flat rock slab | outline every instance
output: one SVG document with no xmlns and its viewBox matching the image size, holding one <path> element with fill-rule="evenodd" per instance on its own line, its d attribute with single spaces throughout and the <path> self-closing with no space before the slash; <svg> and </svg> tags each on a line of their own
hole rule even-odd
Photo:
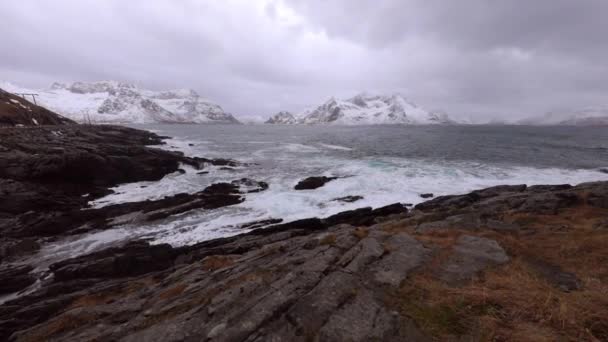
<svg viewBox="0 0 608 342">
<path fill-rule="evenodd" d="M 463 235 L 458 239 L 448 260 L 440 267 L 439 278 L 451 285 L 459 285 L 469 280 L 476 274 L 490 267 L 506 263 L 510 260 L 503 248 L 494 240 L 485 238 L 467 235 Z"/>
</svg>

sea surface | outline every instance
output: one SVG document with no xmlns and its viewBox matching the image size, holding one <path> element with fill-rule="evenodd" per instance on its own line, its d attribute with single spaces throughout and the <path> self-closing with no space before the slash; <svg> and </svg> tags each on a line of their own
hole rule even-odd
<svg viewBox="0 0 608 342">
<path fill-rule="evenodd" d="M 245 125 L 137 125 L 136 127 L 172 137 L 163 148 L 181 151 L 190 156 L 236 159 L 253 165 L 229 171 L 212 167 L 209 174 L 201 175 L 194 168 L 184 167 L 186 174 L 172 174 L 159 181 L 127 184 L 114 188 L 115 193 L 90 204 L 97 207 L 117 203 L 154 199 L 182 192 L 196 192 L 215 182 L 230 181 L 246 177 L 267 182 L 270 186 L 266 192 L 247 194 L 243 204 L 212 210 L 195 210 L 144 226 L 132 227 L 127 226 L 77 237 L 47 246 L 40 252 L 49 263 L 70 256 L 90 252 L 128 239 L 144 238 L 156 243 L 168 243 L 178 246 L 246 232 L 238 226 L 244 223 L 271 218 L 280 218 L 288 221 L 311 217 L 323 217 L 343 211 L 367 206 L 378 207 L 398 202 L 416 204 L 423 201 L 419 194 L 432 192 L 435 196 L 466 193 L 473 190 L 501 184 L 575 184 L 591 181 L 608 180 L 608 174 L 599 170 L 608 167 L 608 130 L 604 127 L 453 126 L 371 126 L 361 127 Z M 294 185 L 306 176 L 343 176 L 316 190 L 296 191 Z M 333 199 L 351 195 L 365 197 L 355 203 L 344 203 Z"/>
</svg>

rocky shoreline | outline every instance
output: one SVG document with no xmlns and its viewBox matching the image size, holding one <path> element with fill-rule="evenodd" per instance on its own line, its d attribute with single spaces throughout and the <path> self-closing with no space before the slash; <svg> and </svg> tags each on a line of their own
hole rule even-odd
<svg viewBox="0 0 608 342">
<path fill-rule="evenodd" d="M 0 340 L 18 341 L 63 340 L 179 341 L 190 340 L 236 341 L 370 341 L 486 340 L 509 341 L 536 340 L 608 340 L 608 182 L 544 186 L 499 186 L 462 195 L 438 197 L 409 209 L 400 203 L 381 208 L 362 208 L 326 217 L 283 223 L 277 220 L 250 223 L 251 232 L 182 247 L 136 241 L 54 263 L 41 274 L 22 260 L 53 239 L 130 223 L 147 222 L 195 209 L 210 209 L 240 203 L 247 192 L 265 191 L 269 184 L 246 178 L 212 185 L 196 193 L 170 196 L 157 200 L 121 204 L 89 209 L 87 203 L 108 193 L 108 188 L 121 183 L 159 179 L 187 164 L 202 171 L 209 165 L 238 165 L 238 161 L 187 157 L 182 154 L 154 148 L 164 138 L 148 132 L 117 126 L 74 126 L 0 128 L 0 295 L 23 291 L 21 295 L 0 305 Z"/>
</svg>

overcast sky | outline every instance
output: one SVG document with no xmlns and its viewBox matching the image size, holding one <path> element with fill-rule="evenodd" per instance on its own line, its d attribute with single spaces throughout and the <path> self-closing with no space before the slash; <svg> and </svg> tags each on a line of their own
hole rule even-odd
<svg viewBox="0 0 608 342">
<path fill-rule="evenodd" d="M 608 0 L 255 0 L 7 0 L 0 2 L 0 79 L 31 87 L 44 87 L 55 81 L 117 79 L 153 89 L 174 88 L 192 88 L 237 115 L 268 115 L 282 109 L 295 111 L 324 101 L 331 96 L 348 97 L 362 91 L 400 92 L 427 109 L 443 109 L 455 117 L 492 118 L 524 117 L 559 109 L 608 104 Z"/>
</svg>

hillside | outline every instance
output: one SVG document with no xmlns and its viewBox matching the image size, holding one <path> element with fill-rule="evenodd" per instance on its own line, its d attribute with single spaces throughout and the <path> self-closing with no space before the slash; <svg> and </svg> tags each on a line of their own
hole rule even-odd
<svg viewBox="0 0 608 342">
<path fill-rule="evenodd" d="M 608 107 L 604 106 L 598 106 L 594 107 L 590 107 L 579 110 L 572 111 L 550 112 L 540 117 L 526 119 L 519 122 L 520 124 L 535 125 L 559 125 L 582 126 L 599 126 L 608 125 Z"/>
<path fill-rule="evenodd" d="M 56 125 L 73 124 L 74 122 L 51 111 L 43 107 L 37 105 L 23 98 L 0 89 L 0 126 L 15 126 L 20 125 L 27 126 L 50 125 Z"/>
<path fill-rule="evenodd" d="M 70 85 L 55 83 L 48 89 L 32 90 L 23 88 L 7 83 L 3 83 L 4 88 L 13 92 L 33 92 L 41 95 L 37 98 L 41 104 L 73 120 L 81 122 L 104 123 L 239 123 L 232 115 L 225 112 L 219 105 L 204 99 L 193 90 L 185 89 L 162 91 L 154 91 L 140 88 L 131 84 L 114 81 L 86 82 L 76 82 Z"/>
</svg>

